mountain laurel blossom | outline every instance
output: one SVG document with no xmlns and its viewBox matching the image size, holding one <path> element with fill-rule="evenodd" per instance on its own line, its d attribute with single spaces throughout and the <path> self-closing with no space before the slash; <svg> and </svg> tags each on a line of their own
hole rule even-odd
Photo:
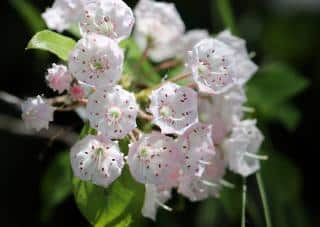
<svg viewBox="0 0 320 227">
<path fill-rule="evenodd" d="M 235 85 L 227 91 L 221 94 L 213 96 L 201 96 L 198 101 L 198 108 L 200 121 L 208 124 L 212 124 L 212 131 L 213 139 L 215 144 L 219 144 L 223 140 L 227 133 L 231 130 L 236 119 L 240 120 L 244 114 L 243 109 L 244 111 L 243 105 L 246 101 L 246 97 L 243 88 Z"/>
<path fill-rule="evenodd" d="M 55 91 L 56 91 L 60 94 L 64 91 L 69 89 L 70 85 L 72 81 L 72 77 L 68 70 L 66 66 L 62 65 L 53 64 L 51 68 L 48 69 L 48 73 L 46 77 L 47 83 L 48 81 L 48 86 Z"/>
<path fill-rule="evenodd" d="M 106 89 L 99 89 L 90 96 L 88 100 L 87 109 L 87 115 L 90 121 L 91 126 L 96 129 L 104 135 L 109 138 L 114 139 L 120 139 L 127 135 L 131 131 L 136 127 L 136 119 L 138 110 L 138 106 L 135 98 L 133 94 L 123 89 L 118 85 L 114 87 Z"/>
<path fill-rule="evenodd" d="M 245 177 L 246 177 L 256 172 L 260 168 L 259 159 L 257 154 L 262 143 L 264 138 L 261 132 L 256 126 L 256 120 L 243 120 L 236 123 L 233 128 L 230 136 L 224 140 L 222 144 L 222 148 L 224 152 L 227 157 L 229 169 Z"/>
<path fill-rule="evenodd" d="M 74 175 L 82 180 L 107 188 L 120 176 L 126 163 L 133 179 L 145 186 L 145 197 L 143 207 L 141 211 L 143 216 L 155 220 L 158 208 L 172 209 L 165 204 L 171 197 L 172 189 L 192 201 L 198 201 L 211 197 L 218 197 L 220 192 L 229 183 L 223 179 L 228 169 L 246 178 L 260 169 L 260 160 L 267 159 L 258 153 L 264 137 L 256 125 L 256 120 L 247 119 L 245 112 L 252 109 L 244 106 L 247 100 L 245 90 L 247 81 L 254 75 L 258 68 L 248 53 L 245 40 L 235 36 L 226 30 L 211 38 L 207 30 L 199 29 L 185 31 L 185 26 L 174 4 L 149 0 L 140 0 L 133 11 L 123 0 L 55 0 L 51 8 L 47 9 L 42 15 L 48 27 L 60 32 L 69 29 L 78 28 L 82 36 L 70 52 L 67 64 L 53 64 L 48 70 L 46 77 L 47 85 L 60 95 L 49 98 L 40 96 L 29 98 L 21 104 L 22 117 L 27 127 L 37 129 L 48 128 L 55 111 L 75 111 L 83 121 L 89 121 L 88 126 L 95 135 L 86 135 L 72 146 L 70 154 L 71 165 Z M 169 80 L 163 73 L 165 65 L 170 73 L 182 68 L 174 64 L 184 63 L 181 75 L 170 75 Z M 148 76 L 150 83 L 144 83 Z M 163 76 L 158 78 L 154 79 L 154 75 Z M 124 148 L 128 144 L 128 153 Z M 153 68 L 154 63 L 160 64 Z M 156 84 L 157 79 L 162 82 Z"/>
<path fill-rule="evenodd" d="M 38 96 L 34 98 L 29 98 L 24 102 L 21 104 L 22 114 L 22 118 L 24 121 L 28 129 L 29 128 L 35 129 L 38 131 L 43 128 L 48 129 L 49 125 L 49 122 L 53 121 L 53 114 L 55 110 L 55 108 L 46 103 L 46 101 L 40 96 Z"/>
<path fill-rule="evenodd" d="M 143 207 L 141 211 L 143 216 L 151 219 L 155 221 L 158 207 L 161 207 L 167 210 L 171 211 L 171 208 L 163 204 L 171 198 L 171 189 L 164 189 L 152 184 L 146 184 L 145 187 L 145 195 Z"/>
<path fill-rule="evenodd" d="M 79 40 L 74 49 L 70 55 L 69 60 L 69 69 L 73 76 L 77 79 L 85 83 L 98 87 L 106 87 L 115 85 L 119 81 L 122 71 L 123 64 L 124 58 L 123 50 L 119 47 L 117 42 L 105 36 L 100 35 L 96 34 L 89 34 L 83 38 Z"/>
<path fill-rule="evenodd" d="M 55 0 L 51 8 L 47 8 L 45 12 L 42 15 L 42 17 L 46 23 L 49 28 L 61 32 L 71 27 L 71 25 L 75 24 L 79 21 L 80 15 L 80 14 L 83 10 L 83 5 L 85 0 Z"/>
<path fill-rule="evenodd" d="M 209 165 L 215 154 L 215 150 L 212 138 L 211 131 L 211 125 L 207 125 L 198 123 L 191 127 L 182 135 L 178 138 L 177 142 L 179 149 L 184 155 L 184 163 L 182 167 L 182 171 L 184 176 L 201 176 L 203 173 L 207 165 Z"/>
<path fill-rule="evenodd" d="M 207 30 L 198 29 L 194 29 L 194 30 L 187 31 L 181 38 L 181 40 L 179 48 L 177 52 L 177 57 L 180 58 L 186 62 L 187 62 L 189 55 L 189 51 L 192 51 L 193 47 L 199 42 L 204 39 L 209 38 L 209 34 Z"/>
<path fill-rule="evenodd" d="M 242 39 L 232 35 L 230 31 L 229 30 L 225 30 L 217 35 L 216 39 L 224 43 L 230 47 L 235 51 L 235 64 L 237 75 L 235 79 L 235 83 L 242 85 L 243 85 L 255 74 L 258 69 L 257 65 L 251 60 L 246 47 L 246 42 Z"/>
<path fill-rule="evenodd" d="M 153 123 L 160 127 L 162 133 L 167 134 L 176 134 L 180 135 L 187 129 L 194 124 L 198 122 L 197 101 L 197 93 L 192 89 L 187 87 L 183 87 L 173 83 L 168 82 L 156 90 L 153 91 L 150 97 L 151 102 L 149 109 L 153 116 Z"/>
<path fill-rule="evenodd" d="M 71 163 L 74 174 L 82 180 L 91 182 L 97 185 L 105 187 L 109 185 L 117 178 L 121 175 L 122 169 L 124 166 L 124 162 L 123 155 L 120 151 L 119 147 L 117 143 L 102 137 L 98 137 L 89 135 L 84 138 L 76 143 L 71 149 L 70 155 Z"/>
<path fill-rule="evenodd" d="M 134 38 L 138 45 L 142 50 L 149 48 L 148 54 L 151 59 L 156 62 L 160 62 L 167 59 L 174 57 L 176 54 L 178 44 L 183 35 L 185 30 L 185 26 L 174 4 L 170 3 L 162 2 L 158 2 L 151 0 L 140 0 L 137 5 L 134 11 L 136 18 L 136 24 L 134 34 Z"/>
<path fill-rule="evenodd" d="M 222 42 L 216 39 L 209 38 L 201 41 L 194 46 L 193 49 L 189 54 L 188 66 L 189 66 L 192 72 L 192 76 L 199 89 L 200 92 L 207 94 L 214 95 L 219 94 L 228 90 L 234 83 L 235 72 L 234 55 L 234 50 L 232 49 Z"/>
<path fill-rule="evenodd" d="M 152 184 L 162 186 L 171 186 L 176 185 L 179 176 L 180 168 L 182 161 L 182 153 L 178 149 L 176 144 L 172 138 L 164 135 L 158 132 L 153 132 L 150 134 L 146 134 L 141 137 L 138 141 L 131 144 L 129 150 L 127 160 L 131 174 L 138 182 L 146 184 Z"/>
<path fill-rule="evenodd" d="M 225 174 L 226 165 L 224 160 L 222 159 L 221 152 L 217 152 L 217 154 L 211 159 L 210 163 L 206 166 L 202 175 L 200 176 L 182 176 L 179 181 L 178 192 L 186 197 L 191 201 L 198 201 L 206 199 L 211 196 L 214 197 L 219 197 L 219 191 L 222 185 L 222 179 Z"/>
<path fill-rule="evenodd" d="M 84 7 L 84 13 L 80 20 L 80 28 L 83 35 L 90 33 L 94 33 L 103 35 L 107 36 L 112 39 L 119 40 L 119 41 L 129 37 L 131 33 L 134 23 L 134 18 L 132 10 L 126 4 L 126 3 L 120 0 L 99 0 L 101 1 L 88 2 Z"/>
</svg>

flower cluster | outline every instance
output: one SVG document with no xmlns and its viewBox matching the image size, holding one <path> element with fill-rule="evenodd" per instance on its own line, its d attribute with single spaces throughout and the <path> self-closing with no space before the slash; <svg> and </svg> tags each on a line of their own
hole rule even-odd
<svg viewBox="0 0 320 227">
<path fill-rule="evenodd" d="M 82 180 L 106 187 L 119 177 L 126 163 L 134 179 L 146 186 L 145 201 L 142 211 L 143 216 L 155 219 L 158 206 L 171 210 L 164 203 L 170 199 L 172 188 L 192 201 L 204 200 L 210 196 L 218 197 L 221 187 L 228 184 L 223 178 L 227 168 L 245 177 L 258 171 L 261 156 L 257 154 L 264 137 L 256 126 L 256 120 L 245 120 L 244 115 L 250 108 L 244 106 L 246 99 L 244 84 L 257 72 L 257 67 L 250 58 L 244 40 L 234 36 L 228 31 L 224 31 L 212 38 L 207 31 L 199 29 L 185 32 L 185 25 L 173 4 L 148 0 L 140 0 L 133 12 L 122 0 L 56 0 L 51 8 L 46 10 L 43 16 L 49 28 L 63 31 L 78 23 L 82 36 L 70 54 L 68 65 L 53 64 L 46 77 L 49 88 L 63 95 L 47 99 L 43 97 L 29 98 L 22 106 L 22 116 L 28 126 L 38 130 L 48 127 L 49 122 L 53 120 L 53 111 L 85 109 L 85 116 L 89 121 L 92 128 L 96 129 L 97 134 L 84 137 L 71 148 L 70 157 L 74 174 Z M 150 99 L 148 104 L 138 99 L 139 95 L 132 93 L 138 88 L 125 90 L 119 82 L 123 73 L 125 54 L 118 42 L 130 36 L 134 25 L 133 39 L 147 56 L 156 63 L 176 58 L 185 65 L 184 74 L 164 81 L 158 86 L 146 88 L 143 93 Z M 130 138 L 129 151 L 126 157 L 120 149 L 117 141 L 126 137 Z M 153 130 L 149 133 L 144 132 L 143 125 L 138 127 L 136 121 L 140 117 L 142 124 L 153 124 Z M 178 83 L 181 78 L 187 79 L 188 83 Z"/>
</svg>

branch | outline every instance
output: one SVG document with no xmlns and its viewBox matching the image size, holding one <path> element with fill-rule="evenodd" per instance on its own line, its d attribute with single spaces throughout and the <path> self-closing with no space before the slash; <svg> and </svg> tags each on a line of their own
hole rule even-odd
<svg viewBox="0 0 320 227">
<path fill-rule="evenodd" d="M 51 141 L 56 140 L 63 142 L 68 145 L 70 146 L 74 144 L 77 140 L 78 136 L 78 134 L 74 132 L 69 129 L 64 127 L 51 124 L 48 130 L 42 130 L 39 132 L 32 130 L 27 129 L 23 121 L 19 119 L 5 115 L 0 114 L 0 129 L 3 130 L 7 131 L 14 134 L 30 136 L 34 136 L 51 140 Z"/>
</svg>

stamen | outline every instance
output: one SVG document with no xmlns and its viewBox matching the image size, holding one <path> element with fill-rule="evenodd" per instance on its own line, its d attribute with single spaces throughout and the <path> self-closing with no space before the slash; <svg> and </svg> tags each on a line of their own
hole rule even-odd
<svg viewBox="0 0 320 227">
<path fill-rule="evenodd" d="M 166 210 L 170 212 L 172 211 L 172 208 L 168 206 L 163 203 L 162 203 L 158 200 L 156 198 L 156 203 L 161 207 Z"/>
<path fill-rule="evenodd" d="M 209 181 L 203 180 L 201 180 L 202 183 L 207 186 L 212 187 L 218 187 L 219 185 L 215 183 Z"/>
<path fill-rule="evenodd" d="M 201 160 L 199 160 L 199 163 L 206 165 L 210 165 L 211 163 L 212 162 Z"/>
<path fill-rule="evenodd" d="M 235 185 L 223 179 L 220 179 L 219 182 L 222 186 L 233 189 L 234 187 L 235 189 Z"/>
<path fill-rule="evenodd" d="M 246 152 L 245 151 L 244 155 L 250 158 L 251 158 L 259 160 L 268 160 L 268 156 L 264 155 L 257 155 L 252 153 Z"/>
</svg>

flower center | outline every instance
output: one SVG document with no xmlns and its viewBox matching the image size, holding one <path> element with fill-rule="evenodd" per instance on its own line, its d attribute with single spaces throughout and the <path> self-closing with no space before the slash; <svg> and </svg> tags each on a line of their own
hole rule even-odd
<svg viewBox="0 0 320 227">
<path fill-rule="evenodd" d="M 166 117 L 170 116 L 171 111 L 169 107 L 167 106 L 162 106 L 160 109 L 160 114 L 162 117 Z"/>
<path fill-rule="evenodd" d="M 139 151 L 141 152 L 139 152 L 142 157 L 146 157 L 148 155 L 149 151 L 146 147 L 143 148 Z"/>
<path fill-rule="evenodd" d="M 97 148 L 95 151 L 96 156 L 98 157 L 103 154 L 103 149 L 101 148 Z"/>
<path fill-rule="evenodd" d="M 208 63 L 204 62 L 200 62 L 198 66 L 198 73 L 201 74 L 208 74 L 210 72 L 209 65 Z"/>
<path fill-rule="evenodd" d="M 101 62 L 94 61 L 94 62 L 90 64 L 90 68 L 94 71 L 99 71 L 103 69 L 103 66 Z"/>
<path fill-rule="evenodd" d="M 117 107 L 113 107 L 109 109 L 108 113 L 109 117 L 113 120 L 118 120 L 121 116 L 121 110 Z"/>
<path fill-rule="evenodd" d="M 109 34 L 113 33 L 115 27 L 111 20 L 109 19 L 111 18 L 105 17 L 103 18 L 104 22 L 104 28 L 106 33 Z"/>
</svg>

